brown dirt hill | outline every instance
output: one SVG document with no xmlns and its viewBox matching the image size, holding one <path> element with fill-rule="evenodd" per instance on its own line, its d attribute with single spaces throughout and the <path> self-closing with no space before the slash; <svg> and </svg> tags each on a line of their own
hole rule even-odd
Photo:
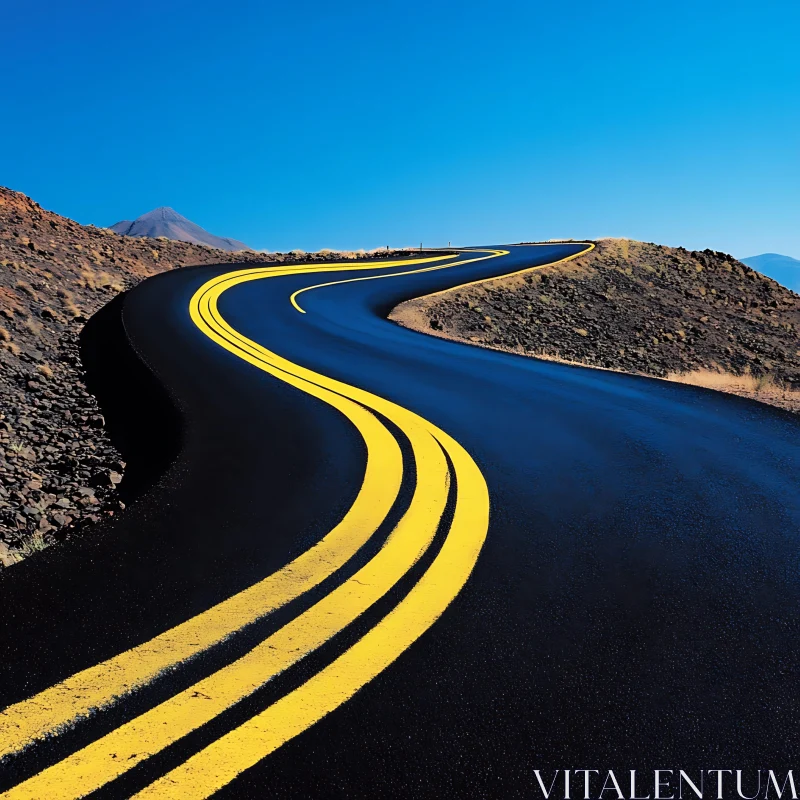
<svg viewBox="0 0 800 800">
<path fill-rule="evenodd" d="M 743 395 L 800 412 L 800 322 L 800 296 L 723 253 L 707 250 L 700 252 L 627 240 L 600 240 L 593 251 L 574 260 L 519 275 L 400 304 L 389 317 L 401 324 L 440 336 L 539 357 L 686 382 Z"/>
<path fill-rule="evenodd" d="M 6 566 L 68 534 L 118 512 L 122 505 L 113 494 L 125 467 L 103 431 L 104 420 L 93 396 L 85 389 L 78 353 L 78 335 L 86 319 L 119 293 L 151 275 L 180 266 L 232 262 L 328 260 L 360 256 L 354 253 L 272 254 L 249 252 L 233 253 L 179 241 L 121 236 L 109 230 L 85 226 L 46 210 L 25 195 L 0 187 L 0 564 Z"/>
</svg>

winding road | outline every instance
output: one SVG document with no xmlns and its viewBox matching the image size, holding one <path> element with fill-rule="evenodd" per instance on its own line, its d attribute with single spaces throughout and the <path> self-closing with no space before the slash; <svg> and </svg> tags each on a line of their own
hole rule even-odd
<svg viewBox="0 0 800 800">
<path fill-rule="evenodd" d="M 368 262 L 193 267 L 150 278 L 87 325 L 86 355 L 113 433 L 131 462 L 125 481 L 138 500 L 98 532 L 70 540 L 2 573 L 0 628 L 0 798 L 78 798 L 539 797 L 536 769 L 792 769 L 798 751 L 800 534 L 800 423 L 789 414 L 711 391 L 479 349 L 403 329 L 384 318 L 401 300 L 576 257 L 591 243 L 480 247 Z"/>
</svg>

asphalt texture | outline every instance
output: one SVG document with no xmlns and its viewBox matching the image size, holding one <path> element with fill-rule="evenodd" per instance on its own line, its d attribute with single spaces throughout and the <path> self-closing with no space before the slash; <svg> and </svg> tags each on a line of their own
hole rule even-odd
<svg viewBox="0 0 800 800">
<path fill-rule="evenodd" d="M 303 315 L 287 299 L 297 288 L 349 276 L 298 275 L 240 285 L 223 294 L 219 309 L 236 330 L 292 361 L 394 401 L 439 426 L 466 448 L 486 477 L 492 505 L 488 537 L 469 582 L 432 628 L 353 698 L 222 789 L 218 797 L 538 797 L 533 769 L 791 768 L 799 747 L 798 634 L 800 497 L 797 492 L 800 422 L 786 412 L 702 389 L 540 361 L 428 337 L 385 321 L 389 310 L 404 299 L 563 258 L 584 246 L 555 243 L 545 247 L 511 247 L 505 257 L 438 271 L 325 287 L 302 294 Z M 78 671 L 133 647 L 258 581 L 312 545 L 339 521 L 356 496 L 364 470 L 365 445 L 336 410 L 231 356 L 194 327 L 187 312 L 191 295 L 207 279 L 232 269 L 227 265 L 179 270 L 150 279 L 123 297 L 86 347 L 95 357 L 92 373 L 107 414 L 133 461 L 135 503 L 95 535 L 76 538 L 4 572 L 0 581 L 0 706 L 18 702 Z M 357 558 L 318 589 L 153 683 L 120 706 L 0 765 L 0 789 L 8 788 L 230 661 L 327 592 L 370 557 L 390 528 L 391 519 Z M 346 649 L 399 601 L 426 565 L 424 560 L 384 599 L 321 649 L 200 730 L 90 796 L 116 798 L 130 796 L 303 681 Z"/>
</svg>

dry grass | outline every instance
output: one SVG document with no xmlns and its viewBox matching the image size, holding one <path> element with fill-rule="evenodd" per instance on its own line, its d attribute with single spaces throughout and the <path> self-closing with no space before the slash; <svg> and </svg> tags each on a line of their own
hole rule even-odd
<svg viewBox="0 0 800 800">
<path fill-rule="evenodd" d="M 102 288 L 109 289 L 117 293 L 124 291 L 125 286 L 124 282 L 119 278 L 114 276 L 107 272 L 101 271 L 98 276 L 98 280 L 99 284 Z"/>
<path fill-rule="evenodd" d="M 12 550 L 12 554 L 20 560 L 28 557 L 47 548 L 51 542 L 47 541 L 41 532 L 37 531 L 32 534 L 23 538 L 18 545 L 16 554 Z"/>
<path fill-rule="evenodd" d="M 24 281 L 17 281 L 16 288 L 20 291 L 26 294 L 33 299 L 37 299 L 38 296 L 36 292 L 30 284 Z"/>
<path fill-rule="evenodd" d="M 748 373 L 737 375 L 720 370 L 699 369 L 688 372 L 668 374 L 664 380 L 711 389 L 751 399 L 794 412 L 800 412 L 800 391 L 795 391 L 783 385 L 770 374 L 755 375 Z M 465 341 L 449 332 L 430 328 L 430 320 L 422 298 L 403 303 L 393 309 L 389 316 L 390 320 L 410 329 L 424 332 L 429 335 L 454 341 Z M 478 336 L 470 336 L 469 342 L 486 348 L 533 357 L 546 361 L 606 371 L 624 372 L 566 358 L 557 350 L 526 350 L 520 346 L 513 348 L 487 343 Z M 655 377 L 638 371 L 633 374 L 651 378 Z"/>
<path fill-rule="evenodd" d="M 95 275 L 94 271 L 89 268 L 83 268 L 80 272 L 80 277 L 82 285 L 86 288 L 95 289 Z"/>
<path fill-rule="evenodd" d="M 43 327 L 41 323 L 37 321 L 34 317 L 27 317 L 22 324 L 23 328 L 34 336 L 38 336 L 41 332 Z"/>
<path fill-rule="evenodd" d="M 782 390 L 770 375 L 764 375 L 756 376 L 749 373 L 738 375 L 723 371 L 716 371 L 705 369 L 698 369 L 689 372 L 675 373 L 669 373 L 666 378 L 671 381 L 727 392 L 745 392 L 749 393 Z"/>
<path fill-rule="evenodd" d="M 81 315 L 81 311 L 74 301 L 73 295 L 65 289 L 59 288 L 56 293 L 59 298 L 66 313 L 73 318 Z"/>
<path fill-rule="evenodd" d="M 74 318 L 82 315 L 80 308 L 76 304 L 69 300 L 65 300 L 63 304 L 65 310 L 68 314 Z"/>
<path fill-rule="evenodd" d="M 789 410 L 800 411 L 800 392 L 793 391 L 770 374 L 754 375 L 748 372 L 739 376 L 722 370 L 698 369 L 689 372 L 668 374 L 667 379 L 671 381 L 715 390 L 753 399 Z"/>
<path fill-rule="evenodd" d="M 365 249 L 360 249 L 356 251 L 342 251 L 340 254 L 342 258 L 349 259 L 354 259 L 364 257 L 366 253 Z"/>
<path fill-rule="evenodd" d="M 54 377 L 54 373 L 51 367 L 47 363 L 44 363 L 37 365 L 36 370 L 41 376 L 49 380 Z"/>
<path fill-rule="evenodd" d="M 118 292 L 123 291 L 125 287 L 124 282 L 119 278 L 114 276 L 106 271 L 97 271 L 86 265 L 80 272 L 81 281 L 84 287 L 94 290 L 99 289 L 109 289 Z"/>
</svg>

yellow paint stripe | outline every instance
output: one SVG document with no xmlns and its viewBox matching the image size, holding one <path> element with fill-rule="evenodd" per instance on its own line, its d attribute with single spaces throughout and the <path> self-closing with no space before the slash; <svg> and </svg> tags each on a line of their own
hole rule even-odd
<svg viewBox="0 0 800 800">
<path fill-rule="evenodd" d="M 206 649 L 253 621 L 273 611 L 319 583 L 338 569 L 365 543 L 387 515 L 398 493 L 402 472 L 402 458 L 396 440 L 371 413 L 351 401 L 317 389 L 313 392 L 347 415 L 360 431 L 368 448 L 367 463 L 362 486 L 353 505 L 344 518 L 321 541 L 276 573 L 205 612 L 139 646 L 73 676 L 27 700 L 9 707 L 0 716 L 0 745 L 3 755 L 18 751 L 33 741 L 110 703 L 135 689 L 165 669 Z"/>
<path fill-rule="evenodd" d="M 458 479 L 456 512 L 449 536 L 431 566 L 402 602 L 350 649 L 307 682 L 240 726 L 202 750 L 137 794 L 136 799 L 193 800 L 210 796 L 286 742 L 304 731 L 346 701 L 390 664 L 434 623 L 459 592 L 471 573 L 485 539 L 488 524 L 489 502 L 488 491 L 481 472 L 463 448 L 445 434 L 432 427 L 452 459 Z"/>
<path fill-rule="evenodd" d="M 571 242 L 562 244 L 586 244 L 586 249 L 578 252 L 566 257 L 550 262 L 532 267 L 528 267 L 509 273 L 482 279 L 478 279 L 453 286 L 445 289 L 422 296 L 428 298 L 452 293 L 470 286 L 484 284 L 499 280 L 504 279 L 550 267 L 573 260 L 595 249 L 595 244 L 590 242 Z M 510 245 L 527 247 L 538 246 L 559 246 L 555 243 L 532 243 L 523 245 Z"/>
<path fill-rule="evenodd" d="M 324 391 L 311 392 L 340 410 L 358 429 L 367 445 L 368 455 L 363 485 L 352 507 L 342 521 L 314 547 L 283 568 L 252 587 L 146 642 L 72 676 L 28 699 L 15 704 L 0 712 L 0 758 L 23 749 L 38 739 L 53 735 L 148 683 L 165 670 L 200 653 L 249 624 L 280 607 L 319 583 L 341 567 L 378 527 L 396 498 L 402 474 L 402 460 L 396 442 L 380 423 L 365 410 L 341 397 L 337 398 Z M 227 275 L 239 276 L 256 272 L 263 276 L 313 272 L 384 268 L 410 264 L 421 264 L 445 260 L 452 256 L 439 256 L 430 258 L 360 264 L 345 262 L 315 266 L 295 265 L 239 270 Z"/>
<path fill-rule="evenodd" d="M 419 587 L 424 584 L 427 585 L 429 576 L 438 574 L 442 569 L 434 569 L 437 565 L 441 565 L 443 554 L 457 552 L 457 550 L 452 543 L 453 533 L 459 531 L 460 528 L 466 528 L 468 533 L 471 531 L 474 535 L 477 530 L 478 536 L 472 535 L 473 542 L 479 540 L 477 546 L 473 547 L 475 557 L 466 559 L 464 563 L 469 563 L 465 571 L 464 564 L 450 563 L 450 578 L 455 577 L 455 581 L 459 585 L 455 586 L 453 580 L 444 581 L 445 590 L 438 593 L 441 597 L 448 597 L 440 607 L 436 604 L 436 592 L 431 593 L 434 599 L 433 604 L 429 604 L 428 613 L 429 622 L 424 624 L 425 614 L 416 614 L 418 623 L 422 620 L 422 627 L 405 627 L 405 632 L 407 636 L 407 643 L 403 645 L 403 637 L 393 636 L 394 643 L 399 646 L 398 650 L 386 660 L 386 652 L 384 652 L 384 662 L 379 658 L 369 657 L 369 653 L 364 653 L 360 662 L 356 657 L 356 662 L 367 666 L 366 670 L 361 669 L 361 682 L 357 685 L 353 681 L 353 676 L 350 676 L 350 684 L 352 691 L 347 692 L 347 681 L 341 687 L 344 695 L 326 710 L 324 702 L 317 710 L 317 715 L 306 715 L 309 721 L 304 727 L 306 727 L 341 703 L 362 685 L 369 680 L 389 663 L 416 638 L 437 618 L 459 590 L 467 578 L 477 556 L 486 533 L 486 526 L 488 523 L 488 494 L 486 491 L 485 483 L 479 471 L 467 454 L 451 439 L 442 432 L 432 426 L 424 420 L 403 409 L 389 402 L 368 393 L 358 390 L 336 381 L 318 375 L 308 370 L 301 368 L 297 369 L 297 366 L 279 357 L 247 339 L 231 329 L 225 330 L 229 328 L 219 316 L 216 307 L 216 301 L 220 294 L 232 285 L 242 281 L 256 279 L 262 277 L 268 277 L 263 270 L 251 270 L 242 272 L 236 275 L 236 279 L 232 282 L 230 275 L 223 276 L 219 279 L 215 279 L 217 283 L 225 285 L 215 287 L 210 291 L 202 291 L 197 294 L 201 299 L 196 308 L 194 302 L 192 307 L 193 319 L 197 322 L 196 315 L 201 317 L 205 316 L 206 320 L 210 320 L 210 324 L 206 323 L 205 328 L 202 324 L 201 326 L 212 339 L 221 341 L 226 348 L 249 361 L 254 362 L 263 369 L 273 371 L 267 367 L 270 362 L 277 373 L 286 367 L 295 368 L 297 374 L 293 375 L 285 374 L 279 376 L 285 380 L 288 378 L 299 378 L 300 383 L 310 377 L 317 379 L 320 384 L 325 384 L 333 389 L 333 391 L 338 391 L 342 389 L 349 390 L 351 395 L 358 398 L 361 403 L 366 399 L 377 401 L 377 405 L 381 407 L 382 414 L 387 410 L 395 412 L 389 417 L 396 416 L 396 412 L 399 412 L 401 417 L 408 417 L 399 422 L 400 426 L 410 437 L 419 436 L 414 430 L 417 421 L 422 424 L 423 428 L 427 428 L 430 432 L 434 432 L 439 440 L 447 450 L 453 461 L 458 477 L 458 483 L 459 487 L 465 486 L 471 487 L 470 496 L 474 502 L 471 505 L 474 506 L 470 512 L 469 519 L 465 518 L 463 511 L 465 507 L 470 505 L 469 502 L 465 502 L 461 489 L 459 489 L 455 518 L 449 535 L 442 550 L 420 583 L 398 608 L 404 607 L 412 597 L 419 597 L 425 605 L 426 599 L 423 592 L 421 596 L 418 591 Z M 44 789 L 48 797 L 77 797 L 90 790 L 86 785 L 88 776 L 93 774 L 100 782 L 96 784 L 98 786 L 110 779 L 109 774 L 119 774 L 118 772 L 114 772 L 115 766 L 108 761 L 114 761 L 119 754 L 116 747 L 113 754 L 108 751 L 109 737 L 103 739 L 71 757 L 60 764 L 42 773 L 21 785 L 16 790 L 12 790 L 13 794 L 3 795 L 10 797 L 40 797 Z M 162 722 L 163 726 L 157 726 L 152 718 L 146 722 L 144 719 L 145 715 L 131 722 L 109 735 L 111 737 L 117 735 L 118 739 L 113 744 L 126 744 L 126 736 L 128 745 L 134 744 L 141 749 L 142 745 L 146 746 L 148 735 L 160 728 L 170 728 L 173 735 L 165 737 L 170 741 L 174 741 L 175 737 L 180 734 L 180 726 L 179 722 L 182 718 L 185 724 L 195 725 L 200 723 L 191 722 L 193 718 L 192 709 L 196 709 L 197 703 L 187 701 L 193 701 L 197 699 L 199 695 L 195 694 L 197 687 L 193 687 L 192 695 L 190 696 L 186 693 L 182 693 L 178 695 L 170 701 L 152 710 L 148 714 L 156 712 L 162 714 L 166 712 L 167 716 Z M 216 688 L 221 690 L 219 694 L 224 694 L 224 689 L 232 687 L 232 680 L 231 673 L 226 674 L 226 670 L 231 669 L 239 669 L 243 670 L 240 676 L 240 690 L 242 686 L 241 677 L 247 678 L 247 667 L 253 667 L 256 662 L 261 659 L 255 658 L 250 658 L 251 653 L 243 659 L 213 675 L 206 679 L 207 683 L 201 682 L 205 687 L 213 690 Z M 395 611 L 381 623 L 344 656 L 319 675 L 328 674 L 335 665 L 347 657 L 348 653 L 360 653 L 364 648 L 362 643 L 376 639 L 377 643 L 380 640 L 375 631 L 387 629 L 387 621 L 396 617 L 397 608 Z M 340 590 L 336 590 L 317 605 L 324 609 L 326 601 L 333 603 L 333 608 L 344 606 L 342 610 L 343 615 L 339 621 L 345 620 L 344 625 L 353 619 L 352 614 L 355 606 L 351 603 L 346 602 L 342 604 L 343 596 L 339 597 L 333 597 Z M 318 639 L 314 641 L 322 641 L 330 636 L 333 629 L 329 627 L 320 631 L 319 624 L 312 624 L 310 631 L 315 631 Z M 440 505 L 440 509 L 434 512 L 434 518 L 438 520 L 442 510 L 444 501 L 442 498 L 446 497 L 446 488 L 443 493 L 440 489 L 431 496 L 439 498 Z M 406 552 L 406 558 L 400 560 L 400 572 L 394 573 L 402 575 L 406 569 L 410 566 Z M 383 588 L 380 593 L 386 592 L 397 578 L 392 579 L 390 576 L 388 583 L 384 583 Z M 283 632 L 285 636 L 285 631 L 292 625 L 303 619 L 305 615 L 304 614 L 284 629 L 282 629 L 274 636 L 278 636 Z M 229 331 L 234 334 L 234 338 L 226 341 L 224 336 L 220 336 L 219 330 L 224 334 L 229 334 Z M 136 754 L 131 752 L 128 760 L 135 762 L 141 760 Z M 232 695 L 229 693 L 226 699 L 222 701 L 226 707 L 230 704 Z M 485 520 L 482 525 L 480 510 L 485 507 Z M 427 471 L 427 467 L 423 469 L 418 462 L 418 475 L 421 475 L 423 471 Z M 316 678 L 303 686 L 315 686 Z M 473 480 L 469 480 L 470 476 L 469 464 L 474 468 L 472 475 Z M 382 573 L 386 578 L 386 571 L 378 569 L 378 574 Z M 290 636 L 289 641 L 296 645 L 297 641 Z M 458 579 L 459 574 L 463 574 L 463 579 L 459 584 Z M 314 611 L 318 607 L 316 606 L 306 612 L 308 614 Z M 338 588 L 344 590 L 348 583 L 347 582 Z M 389 548 L 389 543 L 388 543 L 379 556 Z M 440 463 L 444 467 L 446 476 L 446 468 L 442 459 Z M 71 775 L 69 770 L 72 766 L 75 770 Z M 418 557 L 419 553 L 409 562 L 411 563 Z M 313 646 L 313 635 L 309 641 L 311 642 L 310 646 Z M 249 692 L 254 688 L 251 681 Z M 154 750 L 150 749 L 148 753 L 144 756 L 151 754 Z M 266 755 L 265 751 L 256 760 Z M 478 479 L 476 484 L 474 478 L 475 473 Z M 288 271 L 281 270 L 282 274 L 287 274 Z M 186 763 L 194 763 L 195 758 Z M 482 503 L 482 497 L 485 497 L 485 503 Z M 372 563 L 363 569 L 368 569 Z M 58 794 L 53 793 L 57 788 Z M 390 541 L 397 541 L 393 537 Z M 413 634 L 414 629 L 419 631 Z M 468 480 L 463 480 L 465 475 Z M 341 679 L 336 682 L 341 684 Z M 269 271 L 273 274 L 277 271 Z M 408 638 L 409 632 L 412 638 Z M 95 748 L 91 753 L 87 752 Z M 253 756 L 251 752 L 250 756 L 251 760 Z M 245 348 L 241 347 L 244 342 Z M 85 772 L 88 767 L 89 773 Z M 202 313 L 205 308 L 205 315 Z M 263 671 L 260 676 L 263 678 Z M 424 551 L 424 546 L 420 552 Z M 298 648 L 294 648 L 296 653 Z M 480 492 L 482 487 L 483 494 Z M 320 635 L 324 638 L 319 639 Z M 468 546 L 465 552 L 469 550 Z M 347 613 L 349 605 L 349 614 Z M 208 284 L 215 283 L 213 281 Z M 393 420 L 397 423 L 397 419 Z M 284 702 L 284 698 L 280 703 Z M 132 762 L 129 766 L 133 766 Z M 90 779 L 89 783 L 93 783 Z"/>
<path fill-rule="evenodd" d="M 9 798 L 35 797 L 72 798 L 99 787 L 210 719 L 251 692 L 333 635 L 380 597 L 414 564 L 434 536 L 447 496 L 447 468 L 438 445 L 417 425 L 415 415 L 391 403 L 382 409 L 408 433 L 417 462 L 418 484 L 409 510 L 383 550 L 364 569 L 307 612 L 269 638 L 248 655 L 34 777 L 4 795 Z M 264 277 L 262 269 L 223 275 L 202 286 L 191 303 L 191 318 L 214 340 L 256 366 L 338 407 L 350 401 L 275 367 L 272 361 L 280 361 L 282 366 L 294 366 L 238 334 L 232 339 L 220 336 L 216 301 L 221 293 L 237 283 Z M 338 388 L 346 385 L 324 379 Z M 407 540 L 417 542 L 410 549 Z M 243 349 L 244 342 L 254 354 Z"/>
<path fill-rule="evenodd" d="M 421 556 L 435 535 L 447 499 L 449 472 L 441 448 L 425 429 L 417 426 L 411 433 L 420 476 L 410 507 L 379 553 L 354 575 L 316 604 L 272 635 L 246 655 L 58 763 L 34 776 L 2 796 L 9 800 L 71 800 L 94 791 L 210 720 L 260 687 L 343 629 L 386 593 Z"/>
<path fill-rule="evenodd" d="M 501 250 L 469 250 L 464 252 L 477 252 L 490 253 L 490 255 L 479 258 L 458 261 L 451 264 L 439 265 L 426 268 L 388 274 L 333 281 L 322 283 L 299 289 L 290 295 L 290 303 L 299 313 L 307 313 L 298 303 L 297 298 L 300 294 L 321 288 L 348 283 L 396 277 L 400 276 L 444 269 L 468 264 L 503 255 L 507 255 L 509 251 Z"/>
</svg>

